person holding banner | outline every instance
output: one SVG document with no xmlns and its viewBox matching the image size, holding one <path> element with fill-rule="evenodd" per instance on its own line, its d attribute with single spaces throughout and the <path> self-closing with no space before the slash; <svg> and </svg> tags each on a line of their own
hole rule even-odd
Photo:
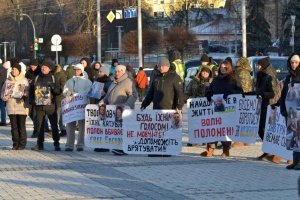
<svg viewBox="0 0 300 200">
<path fill-rule="evenodd" d="M 29 85 L 27 79 L 24 74 L 21 70 L 19 63 L 12 64 L 12 70 L 3 86 L 1 96 L 2 100 L 6 102 L 7 113 L 10 119 L 11 125 L 11 130 L 13 145 L 12 150 L 21 150 L 25 149 L 27 141 L 26 126 L 25 124 L 27 115 L 28 103 L 27 101 Z M 18 97 L 5 95 L 6 82 L 13 82 L 15 90 L 19 85 L 24 85 L 24 92 Z"/>
<path fill-rule="evenodd" d="M 136 101 L 138 97 L 136 88 L 134 83 L 131 81 L 126 72 L 126 66 L 122 65 L 117 65 L 115 69 L 115 75 L 113 83 L 110 86 L 104 98 L 99 102 L 99 106 L 103 105 L 104 104 L 109 105 L 128 106 L 132 109 L 134 109 L 134 106 Z M 126 155 L 123 150 L 112 149 L 112 153 L 116 155 Z"/>
<path fill-rule="evenodd" d="M 281 93 L 280 104 L 280 109 L 281 115 L 285 117 L 287 122 L 291 120 L 290 116 L 291 117 L 293 115 L 288 113 L 289 105 L 297 104 L 298 103 L 294 100 L 295 101 L 289 99 L 289 93 L 292 93 L 294 89 L 291 88 L 295 88 L 293 87 L 299 88 L 300 80 L 300 66 L 299 68 L 300 60 L 300 54 L 298 53 L 292 53 L 289 57 L 287 63 L 287 68 L 289 72 L 289 73 L 284 80 L 284 85 Z M 287 166 L 286 169 L 291 169 L 300 170 L 300 150 L 299 146 L 300 142 L 299 143 L 300 135 L 299 137 L 300 130 L 299 132 L 300 128 L 299 118 L 296 118 L 297 121 L 296 126 L 295 137 L 292 138 L 293 142 L 292 143 L 292 148 L 289 144 L 288 147 L 293 149 L 293 163 Z"/>
<path fill-rule="evenodd" d="M 70 97 L 70 96 L 80 92 L 88 93 L 88 92 L 92 86 L 92 82 L 88 79 L 85 78 L 83 74 L 84 70 L 84 66 L 81 64 L 76 64 L 74 68 L 74 74 L 73 78 L 69 79 L 66 83 L 64 87 L 63 93 L 66 98 Z M 67 139 L 65 147 L 65 151 L 73 151 L 75 141 L 75 137 L 76 121 L 72 121 L 74 122 L 67 123 L 66 126 L 67 135 Z M 78 125 L 78 138 L 76 148 L 77 146 L 77 151 L 83 151 L 84 145 L 85 120 L 83 119 L 77 121 Z"/>
<path fill-rule="evenodd" d="M 159 60 L 158 67 L 159 72 L 154 76 L 154 79 L 146 96 L 141 105 L 141 110 L 143 110 L 153 101 L 153 109 L 161 110 L 165 110 L 176 109 L 178 113 L 182 114 L 181 113 L 182 107 L 183 109 L 184 103 L 183 90 L 182 81 L 180 77 L 176 72 L 174 68 L 170 64 L 169 59 L 163 57 Z M 153 155 L 148 155 L 149 157 L 162 156 L 171 156 L 169 155 L 155 155 L 151 154 Z"/>
<path fill-rule="evenodd" d="M 267 59 L 263 60 L 263 59 L 258 62 L 257 68 L 258 70 L 257 74 L 257 78 L 255 87 L 255 91 L 251 92 L 245 92 L 246 95 L 257 95 L 257 98 L 261 98 L 261 99 L 260 120 L 258 134 L 262 141 L 263 141 L 264 138 L 265 126 L 267 115 L 267 110 L 268 106 L 270 103 L 270 99 L 272 99 L 275 95 L 273 87 L 272 82 L 273 77 L 270 74 L 274 71 L 273 67 L 269 64 L 264 64 L 264 62 L 267 62 Z M 263 154 L 256 158 L 259 160 L 266 160 L 268 155 L 267 153 L 263 153 Z M 278 160 L 276 156 L 274 160 Z"/>
<path fill-rule="evenodd" d="M 233 94 L 242 94 L 243 92 L 242 88 L 237 85 L 237 80 L 231 64 L 229 61 L 225 60 L 220 63 L 218 71 L 218 76 L 214 78 L 212 82 L 209 87 L 209 90 L 206 92 L 205 97 L 206 95 L 208 101 L 211 101 L 214 94 L 223 94 L 223 99 L 227 99 L 228 95 Z M 215 147 L 216 149 L 217 142 L 212 142 L 214 143 L 209 143 L 208 142 L 206 151 L 203 152 L 199 155 L 207 157 L 213 156 L 214 152 Z M 224 157 L 229 156 L 229 152 L 231 145 L 231 141 L 221 141 L 223 150 L 223 152 L 221 156 Z"/>
<path fill-rule="evenodd" d="M 189 98 L 196 98 L 203 97 L 205 96 L 205 92 L 209 89 L 209 86 L 213 79 L 213 74 L 210 68 L 204 65 L 201 69 L 194 77 L 192 81 L 188 84 L 184 94 L 184 102 L 186 103 Z M 188 143 L 187 146 L 192 146 L 195 144 Z"/>
</svg>

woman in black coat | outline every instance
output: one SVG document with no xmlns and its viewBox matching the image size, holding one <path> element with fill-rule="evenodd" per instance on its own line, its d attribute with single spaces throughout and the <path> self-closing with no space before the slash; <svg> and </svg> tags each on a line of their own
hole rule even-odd
<svg viewBox="0 0 300 200">
<path fill-rule="evenodd" d="M 211 101 L 211 97 L 215 94 L 223 94 L 223 99 L 227 99 L 228 95 L 233 94 L 241 94 L 243 93 L 243 89 L 237 85 L 237 81 L 232 66 L 230 62 L 226 60 L 225 60 L 220 63 L 218 71 L 218 76 L 215 77 L 210 85 L 209 89 L 206 93 L 205 96 L 207 97 L 208 101 Z M 206 151 L 201 153 L 202 154 L 199 155 L 208 157 L 213 155 L 217 142 L 212 142 L 214 143 L 208 143 L 207 145 L 207 149 Z M 231 141 L 222 141 L 223 151 L 222 155 L 220 156 L 224 157 L 229 156 L 229 150 L 231 146 Z"/>
</svg>

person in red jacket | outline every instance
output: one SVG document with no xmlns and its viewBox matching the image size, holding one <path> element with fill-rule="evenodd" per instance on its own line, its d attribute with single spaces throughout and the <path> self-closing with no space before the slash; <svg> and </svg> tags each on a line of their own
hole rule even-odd
<svg viewBox="0 0 300 200">
<path fill-rule="evenodd" d="M 148 78 L 144 70 L 143 71 L 143 67 L 141 67 L 140 66 L 139 71 L 135 79 L 137 88 L 138 90 L 139 101 L 142 102 L 144 95 L 145 89 L 148 85 Z"/>
</svg>

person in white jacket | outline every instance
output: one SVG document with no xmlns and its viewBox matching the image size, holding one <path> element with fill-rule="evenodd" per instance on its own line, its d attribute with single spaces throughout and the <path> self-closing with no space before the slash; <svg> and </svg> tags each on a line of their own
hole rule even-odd
<svg viewBox="0 0 300 200">
<path fill-rule="evenodd" d="M 83 72 L 84 74 L 84 66 L 81 64 L 76 64 L 74 68 L 74 76 L 66 82 L 63 93 L 65 97 L 70 97 L 70 96 L 80 92 L 84 92 L 88 93 L 88 92 L 92 86 L 92 82 L 88 79 L 84 77 Z M 65 151 L 73 151 L 75 139 L 75 135 L 76 121 L 74 121 L 67 124 L 66 125 L 67 139 L 65 147 Z M 77 151 L 83 151 L 84 145 L 84 137 L 85 125 L 85 121 L 84 119 L 82 120 L 78 120 L 78 138 L 76 148 L 77 146 Z"/>
<path fill-rule="evenodd" d="M 7 113 L 10 119 L 11 125 L 11 130 L 13 145 L 12 150 L 21 150 L 25 149 L 27 141 L 26 126 L 25 124 L 26 122 L 28 103 L 27 101 L 29 85 L 27 79 L 24 74 L 21 70 L 21 65 L 18 63 L 14 63 L 12 67 L 11 73 L 9 74 L 7 79 L 3 85 L 1 96 L 4 102 L 6 100 L 6 105 Z"/>
</svg>

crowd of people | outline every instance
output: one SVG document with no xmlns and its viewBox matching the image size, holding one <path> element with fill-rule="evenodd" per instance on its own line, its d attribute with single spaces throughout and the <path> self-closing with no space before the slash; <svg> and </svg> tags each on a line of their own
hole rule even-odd
<svg viewBox="0 0 300 200">
<path fill-rule="evenodd" d="M 208 101 L 212 101 L 212 96 L 218 94 L 222 96 L 214 109 L 217 113 L 223 110 L 222 101 L 232 94 L 255 95 L 262 101 L 258 136 L 263 140 L 268 105 L 279 106 L 283 116 L 288 117 L 285 101 L 290 85 L 296 83 L 300 83 L 300 70 L 299 66 L 300 60 L 299 54 L 294 53 L 289 57 L 287 65 L 289 73 L 282 85 L 276 77 L 276 73 L 268 57 L 263 58 L 257 62 L 257 71 L 255 83 L 252 78 L 252 69 L 246 56 L 239 58 L 236 64 L 232 63 L 232 59 L 228 57 L 220 62 L 219 66 L 214 65 L 211 57 L 205 54 L 200 57 L 201 65 L 193 79 L 184 89 L 185 65 L 181 62 L 179 52 L 171 50 L 168 54 L 168 58 L 162 57 L 154 68 L 149 82 L 142 66 L 136 74 L 130 63 L 126 66 L 119 64 L 117 59 L 112 59 L 111 66 L 98 62 L 91 64 L 89 58 L 82 58 L 80 62 L 74 66 L 70 65 L 65 71 L 59 64 L 54 64 L 50 58 L 45 58 L 40 65 L 37 59 L 31 59 L 27 71 L 22 70 L 21 61 L 16 58 L 11 58 L 0 66 L 1 96 L 0 104 L 1 114 L 1 125 L 6 124 L 6 109 L 10 120 L 13 145 L 13 150 L 25 150 L 27 137 L 25 124 L 27 115 L 33 120 L 34 128 L 31 138 L 37 137 L 37 143 L 31 150 L 38 151 L 44 149 L 45 128 L 48 120 L 51 126 L 54 150 L 60 152 L 60 137 L 67 136 L 65 151 L 73 151 L 75 143 L 75 131 L 78 127 L 77 151 L 84 151 L 84 134 L 85 128 L 84 119 L 65 124 L 62 123 L 61 102 L 63 98 L 67 98 L 79 92 L 88 92 L 94 82 L 99 82 L 104 84 L 100 99 L 89 98 L 90 104 L 98 104 L 100 108 L 106 105 L 116 105 L 127 106 L 133 109 L 137 100 L 141 101 L 141 111 L 153 103 L 153 109 L 163 110 L 168 109 L 174 109 L 180 115 L 184 104 L 191 98 L 206 97 Z M 238 147 L 250 145 L 246 143 L 221 141 L 222 157 L 229 157 L 231 147 Z M 293 156 L 293 161 L 288 161 L 287 169 L 300 169 L 300 154 L 295 146 Z M 13 83 L 17 86 L 24 86 L 20 97 L 13 96 L 6 92 L 7 88 L 7 82 Z M 218 141 L 206 144 L 206 150 L 199 155 L 206 157 L 214 156 L 214 150 L 217 146 Z M 280 163 L 280 156 L 264 153 L 257 159 L 271 161 L 275 163 Z M 38 87 L 45 88 L 45 96 L 35 92 Z M 113 149 L 112 152 L 117 155 L 125 155 L 124 151 Z M 95 147 L 95 152 L 104 152 L 109 150 Z M 143 94 L 148 86 L 149 88 L 147 94 Z M 191 147 L 196 144 L 187 144 Z"/>
</svg>

